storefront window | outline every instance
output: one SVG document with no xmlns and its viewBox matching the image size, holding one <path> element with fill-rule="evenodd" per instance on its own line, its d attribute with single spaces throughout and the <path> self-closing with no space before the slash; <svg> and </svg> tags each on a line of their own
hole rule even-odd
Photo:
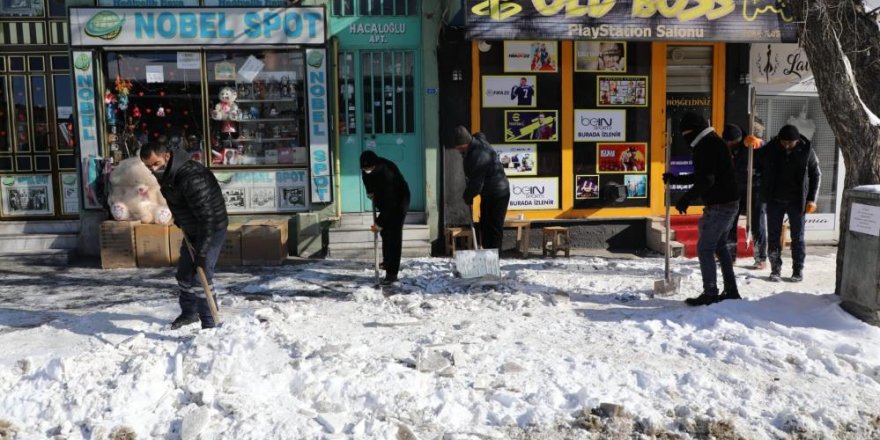
<svg viewBox="0 0 880 440">
<path fill-rule="evenodd" d="M 50 149 L 50 140 L 48 126 L 48 109 L 46 84 L 46 80 L 44 76 L 31 76 L 31 91 L 34 134 L 34 151 L 39 152 L 48 152 Z"/>
<path fill-rule="evenodd" d="M 8 79 L 4 76 L 0 76 L 0 154 L 7 153 L 11 153 L 12 145 L 9 134 L 9 129 L 10 125 L 9 116 L 7 112 L 9 98 L 8 97 L 6 81 Z M 0 170 L 6 170 L 1 166 L 5 158 L 0 157 Z"/>
<path fill-rule="evenodd" d="M 207 53 L 211 159 L 212 166 L 273 166 L 281 164 L 306 166 L 308 162 L 308 141 L 306 134 L 304 91 L 303 84 L 305 70 L 303 53 L 299 51 L 270 51 L 258 52 L 239 52 Z"/>
<path fill-rule="evenodd" d="M 0 3 L 0 17 L 38 17 L 44 15 L 44 7 L 43 0 L 6 0 Z"/>
<path fill-rule="evenodd" d="M 70 75 L 63 74 L 53 76 L 58 136 L 59 141 L 57 146 L 59 150 L 71 150 L 75 148 L 76 144 L 76 137 L 74 129 L 73 109 L 71 83 Z"/>
<path fill-rule="evenodd" d="M 181 148 L 188 152 L 194 160 L 201 160 L 204 149 L 202 122 L 203 114 L 201 83 L 201 62 L 198 52 L 107 52 L 104 58 L 107 74 L 103 97 L 106 133 L 106 149 L 115 161 L 135 156 L 140 145 L 149 142 L 165 143 L 169 148 Z"/>
<path fill-rule="evenodd" d="M 354 54 L 350 52 L 346 52 L 339 55 L 339 85 L 340 89 L 338 106 L 341 119 L 340 124 L 340 133 L 344 135 L 351 135 L 357 133 L 357 117 L 354 76 L 355 72 Z"/>
<path fill-rule="evenodd" d="M 366 52 L 362 53 L 364 87 L 364 100 L 365 104 L 364 117 L 365 131 L 374 134 L 407 133 L 414 133 L 413 72 L 413 63 L 414 55 L 412 51 L 382 51 L 380 52 Z"/>
<path fill-rule="evenodd" d="M 14 142 L 16 146 L 16 151 L 21 152 L 30 151 L 30 139 L 28 127 L 27 85 L 27 84 L 24 76 L 12 76 L 11 81 L 12 90 Z"/>
</svg>

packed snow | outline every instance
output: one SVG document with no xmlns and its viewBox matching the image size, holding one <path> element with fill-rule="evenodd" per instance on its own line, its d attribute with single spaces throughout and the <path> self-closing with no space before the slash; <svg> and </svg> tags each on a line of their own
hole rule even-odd
<svg viewBox="0 0 880 440">
<path fill-rule="evenodd" d="M 841 310 L 834 288 L 835 255 L 808 255 L 804 283 L 769 283 L 767 273 L 736 268 L 742 299 L 691 309 L 681 301 L 699 292 L 700 276 L 696 260 L 674 259 L 672 269 L 683 277 L 681 294 L 652 298 L 653 281 L 663 278 L 663 258 L 544 258 L 502 260 L 502 281 L 453 279 L 451 259 L 405 260 L 400 284 L 389 297 L 372 287 L 373 273 L 367 262 L 326 260 L 279 267 L 221 270 L 217 280 L 229 291 L 221 297 L 222 327 L 200 331 L 196 325 L 173 331 L 167 325 L 178 313 L 171 270 L 102 270 L 93 268 L 5 264 L 0 280 L 0 438 L 33 439 L 326 439 L 349 438 L 392 439 L 658 438 L 879 438 L 880 430 L 880 331 Z"/>
</svg>

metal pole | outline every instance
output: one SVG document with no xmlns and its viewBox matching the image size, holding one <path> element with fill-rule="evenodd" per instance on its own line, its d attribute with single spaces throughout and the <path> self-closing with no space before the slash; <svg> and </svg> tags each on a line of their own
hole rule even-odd
<svg viewBox="0 0 880 440">
<path fill-rule="evenodd" d="M 746 248 L 748 249 L 751 245 L 751 229 L 753 212 L 752 211 L 752 195 L 753 177 L 754 149 L 747 145 L 748 155 L 747 186 L 747 213 L 746 236 Z M 754 135 L 754 127 L 756 114 L 756 90 L 753 86 L 750 91 L 750 114 L 748 131 L 750 135 Z"/>
</svg>

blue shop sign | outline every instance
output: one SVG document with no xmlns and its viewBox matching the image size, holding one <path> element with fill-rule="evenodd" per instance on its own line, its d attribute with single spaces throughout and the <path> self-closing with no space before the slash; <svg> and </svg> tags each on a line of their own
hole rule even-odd
<svg viewBox="0 0 880 440">
<path fill-rule="evenodd" d="M 323 7 L 309 7 L 279 8 L 224 8 L 220 9 L 196 8 L 136 9 L 70 8 L 71 46 L 103 46 L 230 45 L 303 44 L 322 44 L 326 43 L 325 26 L 325 11 Z"/>
</svg>

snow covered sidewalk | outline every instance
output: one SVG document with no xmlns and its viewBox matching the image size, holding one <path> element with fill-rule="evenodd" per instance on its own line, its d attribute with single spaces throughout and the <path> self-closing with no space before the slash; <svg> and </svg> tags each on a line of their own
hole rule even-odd
<svg viewBox="0 0 880 440">
<path fill-rule="evenodd" d="M 663 258 L 627 259 L 594 258 L 501 260 L 505 279 L 496 284 L 451 279 L 451 259 L 417 259 L 405 261 L 399 294 L 388 298 L 369 286 L 373 271 L 363 263 L 331 260 L 277 268 L 240 269 L 217 274 L 230 292 L 221 297 L 222 328 L 168 330 L 177 310 L 171 270 L 116 270 L 18 265 L 0 271 L 0 438 L 45 439 L 159 438 L 164 439 L 296 439 L 333 438 L 424 439 L 629 438 L 643 434 L 645 438 L 878 438 L 880 434 L 880 331 L 842 312 L 833 293 L 835 256 L 808 256 L 804 283 L 768 283 L 764 274 L 737 269 L 742 300 L 691 309 L 681 302 L 699 291 L 700 277 L 696 260 L 674 260 L 674 269 L 684 275 L 682 295 L 651 299 L 652 282 L 663 277 Z"/>
</svg>

